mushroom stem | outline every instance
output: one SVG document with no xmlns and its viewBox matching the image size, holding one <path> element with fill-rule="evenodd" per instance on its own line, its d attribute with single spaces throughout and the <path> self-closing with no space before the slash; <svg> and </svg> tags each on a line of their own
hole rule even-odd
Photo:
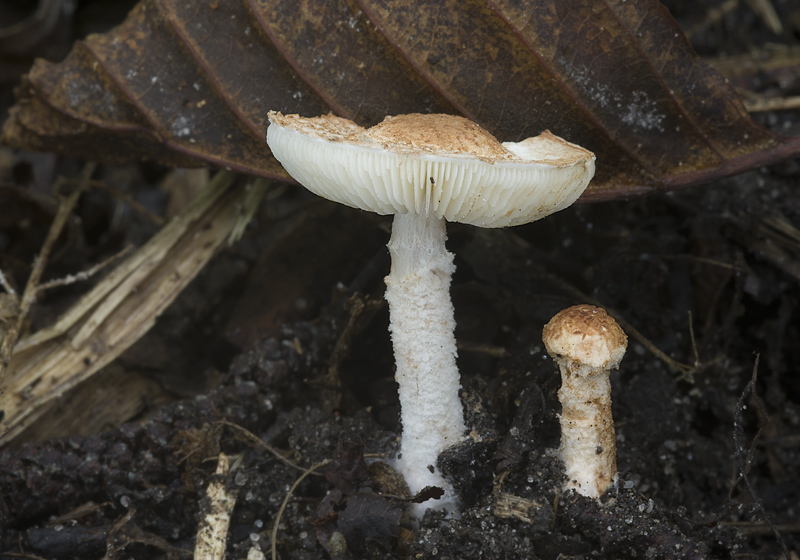
<svg viewBox="0 0 800 560">
<path fill-rule="evenodd" d="M 445 220 L 430 213 L 395 215 L 391 238 L 388 245 L 392 260 L 390 275 L 385 278 L 390 314 L 390 328 L 394 351 L 403 430 L 398 467 L 412 492 L 418 492 L 428 485 L 445 489 L 445 496 L 434 507 L 455 504 L 454 492 L 435 467 L 438 456 L 443 450 L 459 441 L 465 432 L 462 406 L 459 397 L 460 377 L 456 364 L 455 320 L 449 292 L 451 276 L 454 271 L 453 254 L 445 249 Z M 430 506 L 423 504 L 422 511 Z"/>
<path fill-rule="evenodd" d="M 587 368 L 573 367 L 563 361 L 559 364 L 562 381 L 562 386 L 558 393 L 562 408 L 560 419 L 562 437 L 560 455 L 565 465 L 566 475 L 565 489 L 573 489 L 585 496 L 598 499 L 615 480 L 617 474 L 615 432 L 611 409 L 609 370 L 598 373 L 585 372 Z"/>
</svg>

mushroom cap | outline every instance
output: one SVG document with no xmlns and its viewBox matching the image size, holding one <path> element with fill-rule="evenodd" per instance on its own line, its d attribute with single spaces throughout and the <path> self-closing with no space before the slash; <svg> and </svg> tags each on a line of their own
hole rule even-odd
<svg viewBox="0 0 800 560">
<path fill-rule="evenodd" d="M 505 227 L 531 222 L 569 206 L 582 194 L 594 174 L 595 155 L 546 131 L 539 136 L 516 142 L 501 143 L 478 125 L 462 117 L 438 114 L 410 114 L 388 118 L 368 130 L 349 120 L 331 115 L 309 118 L 270 112 L 267 141 L 274 155 L 294 179 L 319 196 L 353 207 L 382 214 L 414 213 L 421 214 L 433 213 L 439 218 L 486 227 Z"/>
<path fill-rule="evenodd" d="M 589 305 L 577 305 L 563 310 L 554 316 L 543 329 L 543 341 L 548 353 L 557 361 L 575 370 L 583 370 L 584 375 L 606 371 L 619 366 L 627 347 L 627 336 L 617 323 L 605 310 Z"/>
</svg>

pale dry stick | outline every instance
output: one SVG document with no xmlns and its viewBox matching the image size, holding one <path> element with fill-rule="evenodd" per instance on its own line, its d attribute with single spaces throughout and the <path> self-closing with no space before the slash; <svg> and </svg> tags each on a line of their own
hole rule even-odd
<svg viewBox="0 0 800 560">
<path fill-rule="evenodd" d="M 775 9 L 770 0 L 746 0 L 752 11 L 759 16 L 774 34 L 779 35 L 783 33 L 783 26 L 780 19 L 775 10 Z"/>
<path fill-rule="evenodd" d="M 4 292 L 0 291 L 0 346 L 5 338 L 7 331 L 16 325 L 16 319 L 19 309 L 19 297 L 13 288 L 7 282 L 1 270 L 0 271 L 0 283 L 6 291 Z M 2 394 L 2 387 L 0 387 L 0 394 Z"/>
<path fill-rule="evenodd" d="M 492 501 L 492 513 L 496 516 L 503 519 L 515 518 L 529 524 L 534 523 L 535 517 L 534 512 L 542 508 L 542 504 L 513 494 L 508 492 L 493 492 Z"/>
<path fill-rule="evenodd" d="M 290 488 L 276 515 L 271 534 L 271 556 L 272 560 L 277 560 L 277 536 L 280 520 L 289 500 L 297 486 L 308 476 L 318 469 L 323 467 L 330 463 L 331 459 L 326 459 L 311 466 L 296 480 Z"/>
<path fill-rule="evenodd" d="M 226 242 L 231 232 L 246 213 L 243 205 L 248 193 L 243 188 L 232 188 L 233 176 L 229 180 L 212 182 L 208 188 L 214 191 L 201 193 L 193 204 L 163 229 L 170 232 L 169 237 L 158 234 L 122 263 L 83 298 L 48 333 L 33 335 L 35 344 L 23 340 L 16 348 L 9 369 L 7 393 L 0 397 L 0 408 L 5 414 L 2 422 L 11 430 L 0 438 L 0 445 L 7 443 L 43 414 L 48 404 L 107 365 L 145 334 L 164 310 Z M 92 333 L 83 345 L 77 349 L 72 342 L 76 334 L 85 328 L 94 310 L 100 309 L 108 298 L 117 298 L 103 322 L 92 326 Z M 115 293 L 119 285 L 143 267 L 150 271 L 125 294 Z"/>
<path fill-rule="evenodd" d="M 780 241 L 790 245 L 795 250 L 800 242 L 800 231 L 784 219 L 773 215 L 764 217 L 761 220 L 765 227 L 772 231 L 770 232 L 774 238 L 776 233 L 780 235 Z"/>
<path fill-rule="evenodd" d="M 127 275 L 102 302 L 72 339 L 73 348 L 77 349 L 83 346 L 106 319 L 147 276 L 154 268 L 160 264 L 169 250 L 179 238 L 166 235 L 167 231 L 173 236 L 171 225 L 175 224 L 175 220 L 164 228 L 154 238 L 172 239 L 174 243 L 157 243 L 149 244 L 153 249 L 152 253 L 147 253 L 137 267 L 129 270 Z M 191 204 L 189 215 L 193 214 L 192 210 L 204 209 L 213 204 L 217 197 L 209 196 L 207 202 L 201 193 L 198 204 Z M 177 224 L 175 229 L 184 230 L 191 223 L 185 218 L 181 223 Z M 227 189 L 219 189 L 218 195 Z M 204 194 L 209 191 L 218 192 L 210 188 Z M 229 180 L 233 182 L 233 175 Z"/>
<path fill-rule="evenodd" d="M 76 181 L 76 189 L 64 199 L 59 208 L 41 250 L 36 260 L 21 300 L 20 309 L 20 322 L 24 317 L 35 299 L 37 289 L 51 252 L 77 201 L 88 185 L 89 179 L 97 164 L 87 163 Z"/>
<path fill-rule="evenodd" d="M 252 218 L 259 207 L 259 203 L 265 196 L 267 192 L 272 186 L 272 182 L 263 178 L 257 178 L 250 184 L 245 187 L 248 193 L 242 205 L 242 219 L 238 222 L 236 227 L 230 233 L 228 243 L 232 244 L 240 240 L 244 234 L 246 228 Z M 284 188 L 275 190 L 283 192 Z"/>
<path fill-rule="evenodd" d="M 219 247 L 224 243 L 231 245 L 237 238 L 237 231 L 242 229 L 241 225 L 245 220 L 249 221 L 254 213 L 253 208 L 257 208 L 269 185 L 268 181 L 261 179 L 256 179 L 253 185 L 253 189 L 242 188 L 238 203 L 234 204 L 230 207 L 229 221 L 225 222 L 229 227 L 229 233 L 214 247 Z M 72 341 L 73 348 L 86 344 L 96 326 L 93 322 L 106 315 L 100 311 L 104 307 L 102 303 L 97 312 L 86 322 L 85 329 L 80 329 Z M 173 273 L 176 282 L 189 273 L 193 277 L 203 266 L 197 267 L 198 260 L 190 257 L 183 263 L 175 267 Z M 136 285 L 131 277 L 124 281 L 108 298 L 112 303 L 116 297 L 127 298 L 128 294 L 126 287 L 136 290 Z M 147 321 L 149 313 L 146 309 L 136 308 L 129 311 L 126 321 Z M 109 333 L 107 343 L 114 346 L 121 340 L 122 335 L 117 336 L 117 333 Z M 110 313 L 117 305 L 111 305 L 106 311 Z M 137 275 L 138 271 L 133 273 L 132 278 Z M 209 227 L 217 225 L 212 223 Z"/>
<path fill-rule="evenodd" d="M 57 287 L 69 285 L 76 282 L 87 280 L 97 273 L 105 268 L 115 261 L 125 256 L 133 249 L 133 245 L 128 245 L 120 251 L 103 261 L 86 270 L 77 273 L 73 275 L 68 275 L 64 277 L 40 284 L 36 290 L 40 292 Z"/>
<path fill-rule="evenodd" d="M 5 387 L 4 378 L 15 346 L 22 330 L 23 324 L 29 310 L 35 299 L 38 286 L 51 252 L 78 199 L 87 186 L 96 164 L 90 162 L 86 164 L 80 174 L 75 180 L 76 187 L 72 193 L 62 200 L 39 254 L 34 261 L 34 265 L 25 288 L 19 302 L 18 314 L 15 323 L 9 328 L 0 344 L 0 395 L 2 395 Z M 55 187 L 57 193 L 61 186 L 71 181 L 60 178 Z"/>
<path fill-rule="evenodd" d="M 141 269 L 151 270 L 176 243 L 198 218 L 202 217 L 227 190 L 235 180 L 235 174 L 228 172 L 219 172 L 204 191 L 194 199 L 187 209 L 172 220 L 131 257 L 115 269 L 99 284 L 77 302 L 50 327 L 41 330 L 19 342 L 15 348 L 15 352 L 19 352 L 52 339 L 63 334 L 72 327 L 101 301 L 107 301 L 107 296 L 125 280 Z M 144 276 L 140 273 L 137 278 Z"/>
<path fill-rule="evenodd" d="M 4 274 L 0 268 L 0 286 L 2 286 L 8 294 L 12 296 L 16 296 L 16 292 L 7 280 Z"/>
<path fill-rule="evenodd" d="M 226 541 L 232 512 L 236 503 L 237 495 L 228 491 L 225 483 L 230 467 L 229 457 L 220 452 L 214 480 L 209 483 L 206 492 L 208 507 L 204 517 L 200 522 L 197 534 L 194 560 L 221 560 L 225 557 Z"/>
<path fill-rule="evenodd" d="M 760 112 L 784 110 L 791 110 L 800 108 L 800 96 L 779 97 L 777 98 L 766 97 L 748 92 L 748 94 L 743 96 L 743 101 L 748 112 Z"/>
<path fill-rule="evenodd" d="M 773 44 L 767 43 L 761 49 L 738 55 L 729 55 L 722 58 L 710 58 L 704 59 L 728 79 L 756 75 L 760 73 L 773 73 L 794 68 L 800 61 L 800 50 L 795 46 Z M 747 101 L 747 97 L 761 97 L 761 95 L 745 88 L 737 88 L 737 92 Z"/>
</svg>

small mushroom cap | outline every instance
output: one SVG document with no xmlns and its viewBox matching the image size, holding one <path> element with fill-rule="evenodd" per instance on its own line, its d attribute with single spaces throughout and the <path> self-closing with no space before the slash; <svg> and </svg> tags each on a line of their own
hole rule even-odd
<svg viewBox="0 0 800 560">
<path fill-rule="evenodd" d="M 575 370 L 582 369 L 585 374 L 597 373 L 618 367 L 625 353 L 627 346 L 627 336 L 617 323 L 605 310 L 589 305 L 578 305 L 563 310 L 554 316 L 545 327 L 543 333 L 543 341 L 548 353 L 557 361 Z"/>
<path fill-rule="evenodd" d="M 309 118 L 270 112 L 267 141 L 273 153 L 293 178 L 319 196 L 353 207 L 382 214 L 412 213 L 423 214 L 432 213 L 440 218 L 487 227 L 506 227 L 531 222 L 571 205 L 584 191 L 594 174 L 595 155 L 546 131 L 539 136 L 516 143 L 502 143 L 478 125 L 461 117 L 437 114 L 430 115 L 414 114 L 389 117 L 371 129 L 364 129 L 351 121 L 331 115 Z"/>
</svg>

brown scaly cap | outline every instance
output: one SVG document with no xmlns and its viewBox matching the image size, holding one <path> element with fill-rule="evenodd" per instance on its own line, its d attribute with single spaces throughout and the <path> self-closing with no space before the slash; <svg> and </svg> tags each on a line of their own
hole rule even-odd
<svg viewBox="0 0 800 560">
<path fill-rule="evenodd" d="M 578 305 L 566 309 L 555 315 L 544 328 L 543 341 L 549 354 L 560 363 L 564 363 L 577 369 L 583 366 L 589 368 L 588 373 L 597 373 L 618 367 L 627 347 L 627 336 L 612 317 L 607 314 L 605 310 L 589 305 Z"/>
<path fill-rule="evenodd" d="M 330 114 L 314 117 L 302 117 L 296 114 L 285 115 L 279 112 L 270 111 L 268 115 L 270 122 L 288 130 L 298 131 L 309 137 L 332 142 L 344 142 L 357 143 L 366 130 L 352 121 Z"/>
<path fill-rule="evenodd" d="M 491 134 L 477 124 L 463 117 L 440 114 L 413 114 L 386 117 L 385 121 L 367 130 L 367 136 L 379 143 L 385 148 L 397 151 L 420 152 L 443 155 L 467 156 L 489 161 L 510 159 L 514 156 Z"/>
</svg>

